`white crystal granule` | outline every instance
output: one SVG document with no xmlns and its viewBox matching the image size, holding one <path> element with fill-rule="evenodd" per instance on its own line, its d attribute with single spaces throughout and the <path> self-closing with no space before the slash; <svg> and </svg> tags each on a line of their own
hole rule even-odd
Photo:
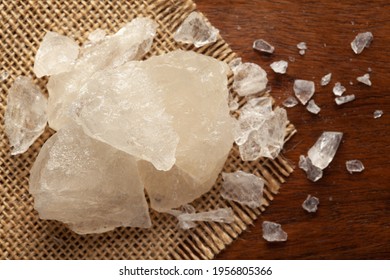
<svg viewBox="0 0 390 280">
<path fill-rule="evenodd" d="M 362 76 L 357 77 L 357 81 L 366 85 L 371 86 L 372 84 L 371 80 L 370 79 L 370 75 L 371 74 L 367 73 Z"/>
<path fill-rule="evenodd" d="M 355 100 L 355 96 L 354 94 L 350 94 L 352 95 L 340 96 L 335 98 L 335 101 L 337 105 L 341 105 L 352 101 Z"/>
<path fill-rule="evenodd" d="M 321 86 L 325 86 L 328 85 L 331 79 L 332 75 L 332 73 L 329 73 L 325 75 L 321 78 L 321 83 L 320 81 Z"/>
<path fill-rule="evenodd" d="M 11 87 L 8 93 L 6 110 L 4 118 L 5 126 L 5 133 L 9 140 L 11 147 L 11 154 L 14 155 L 25 152 L 44 131 L 47 121 L 47 98 L 33 82 L 30 78 L 23 76 L 19 76 Z"/>
<path fill-rule="evenodd" d="M 263 179 L 252 174 L 247 173 L 242 171 L 237 171 L 233 173 L 222 173 L 223 183 L 222 182 L 221 196 L 225 199 L 234 201 L 252 208 L 256 208 L 261 206 L 263 197 L 264 180 Z"/>
<path fill-rule="evenodd" d="M 235 60 L 236 63 L 234 65 L 231 69 L 234 75 L 233 84 L 233 89 L 241 96 L 245 96 L 263 92 L 266 88 L 268 81 L 267 77 L 267 73 L 259 65 L 252 63 L 241 63 Z"/>
<path fill-rule="evenodd" d="M 314 95 L 315 91 L 315 85 L 313 81 L 303 80 L 298 79 L 294 81 L 294 85 L 293 88 L 295 95 L 302 104 L 305 105 L 311 98 Z"/>
<path fill-rule="evenodd" d="M 319 199 L 318 198 L 314 196 L 308 195 L 306 199 L 305 200 L 302 205 L 303 209 L 310 213 L 313 213 L 317 211 L 319 203 Z"/>
<path fill-rule="evenodd" d="M 273 53 L 275 48 L 271 44 L 266 41 L 262 39 L 258 39 L 253 42 L 253 49 L 257 50 L 258 51 L 271 54 Z"/>
<path fill-rule="evenodd" d="M 264 221 L 262 224 L 263 237 L 266 241 L 271 242 L 279 242 L 286 241 L 288 237 L 287 233 L 283 230 L 280 224 L 268 221 Z"/>
<path fill-rule="evenodd" d="M 339 96 L 341 96 L 346 90 L 347 89 L 343 86 L 342 86 L 340 82 L 336 82 L 333 88 L 333 91 L 334 95 Z"/>
<path fill-rule="evenodd" d="M 365 168 L 363 164 L 360 160 L 349 160 L 347 161 L 346 162 L 346 168 L 350 174 L 351 173 L 362 172 Z"/>
<path fill-rule="evenodd" d="M 287 70 L 288 66 L 288 62 L 283 60 L 281 60 L 279 61 L 273 62 L 270 66 L 275 73 L 285 74 Z"/>
<path fill-rule="evenodd" d="M 288 96 L 283 102 L 282 105 L 287 108 L 291 108 L 295 106 L 299 103 L 297 99 L 296 98 L 292 96 Z"/>
<path fill-rule="evenodd" d="M 174 39 L 175 41 L 187 44 L 192 44 L 197 48 L 216 42 L 219 32 L 219 30 L 214 27 L 208 22 L 206 20 L 204 16 L 200 13 L 196 12 L 192 12 L 183 22 L 176 31 L 174 35 Z"/>
<path fill-rule="evenodd" d="M 317 105 L 313 99 L 311 100 L 310 100 L 306 107 L 306 109 L 310 112 L 314 114 L 318 114 L 320 112 L 321 108 Z"/>
<path fill-rule="evenodd" d="M 66 36 L 59 34 L 55 32 L 47 32 L 42 41 L 35 57 L 34 66 L 34 72 L 38 78 L 43 76 L 59 74 L 61 73 L 70 71 L 78 56 L 79 52 L 79 47 L 77 43 L 72 39 Z"/>
<path fill-rule="evenodd" d="M 370 32 L 364 32 L 356 35 L 355 39 L 351 42 L 351 47 L 355 54 L 360 54 L 364 49 L 369 47 L 373 39 L 373 34 Z"/>
<path fill-rule="evenodd" d="M 373 116 L 375 119 L 379 118 L 383 115 L 383 111 L 381 110 L 375 110 L 373 114 Z"/>
</svg>

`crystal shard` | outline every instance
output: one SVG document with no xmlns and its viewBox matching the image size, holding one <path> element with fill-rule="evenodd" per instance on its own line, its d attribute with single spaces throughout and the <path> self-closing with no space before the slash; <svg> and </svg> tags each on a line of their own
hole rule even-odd
<svg viewBox="0 0 390 280">
<path fill-rule="evenodd" d="M 341 96 L 346 90 L 346 88 L 345 87 L 341 85 L 342 84 L 338 82 L 336 83 L 335 84 L 333 88 L 333 91 L 334 95 L 339 96 Z"/>
<path fill-rule="evenodd" d="M 242 171 L 238 171 L 233 173 L 222 173 L 223 182 L 221 191 L 221 195 L 224 199 L 231 200 L 235 201 L 243 205 L 246 205 L 252 208 L 260 207 L 262 203 L 263 195 L 264 180 L 252 174 L 247 173 Z"/>
<path fill-rule="evenodd" d="M 351 101 L 355 100 L 355 96 L 354 94 L 350 94 L 352 95 L 340 96 L 335 98 L 335 101 L 337 105 L 341 105 L 345 103 L 351 102 Z"/>
<path fill-rule="evenodd" d="M 152 20 L 145 18 L 136 18 L 119 30 L 116 34 L 106 37 L 95 44 L 89 45 L 82 48 L 81 53 L 72 68 L 68 72 L 50 76 L 47 87 L 49 92 L 48 107 L 48 118 L 50 127 L 57 130 L 71 121 L 69 116 L 70 106 L 73 102 L 77 98 L 81 88 L 86 82 L 92 78 L 93 74 L 103 70 L 118 67 L 131 60 L 137 60 L 143 57 L 150 49 L 154 37 L 156 33 L 157 24 Z"/>
<path fill-rule="evenodd" d="M 253 49 L 257 50 L 258 51 L 271 54 L 273 53 L 275 48 L 270 44 L 266 41 L 262 39 L 258 39 L 253 42 Z"/>
<path fill-rule="evenodd" d="M 54 32 L 47 32 L 37 52 L 35 59 L 34 68 L 34 72 L 38 78 L 42 77 L 42 76 L 59 74 L 61 73 L 70 71 L 78 56 L 79 52 L 79 47 L 77 43 L 72 39 Z"/>
<path fill-rule="evenodd" d="M 316 212 L 318 208 L 319 203 L 319 199 L 316 197 L 309 195 L 308 195 L 305 201 L 304 201 L 302 205 L 303 209 L 310 213 Z"/>
<path fill-rule="evenodd" d="M 2 71 L 0 74 L 0 82 L 2 82 L 6 80 L 9 76 L 9 73 L 6 71 Z"/>
<path fill-rule="evenodd" d="M 362 76 L 357 77 L 357 81 L 359 81 L 359 82 L 369 86 L 373 85 L 372 84 L 370 80 L 370 75 L 371 74 L 367 73 Z"/>
<path fill-rule="evenodd" d="M 322 169 L 318 167 L 313 165 L 309 157 L 306 157 L 302 155 L 300 157 L 299 164 L 299 168 L 300 168 L 306 172 L 307 178 L 313 182 L 315 182 L 322 178 L 323 174 L 323 173 Z"/>
<path fill-rule="evenodd" d="M 268 83 L 267 74 L 259 65 L 252 63 L 244 63 L 240 64 L 236 63 L 234 67 L 230 69 L 234 72 L 233 89 L 241 96 L 245 96 L 262 92 L 266 89 L 267 83 Z"/>
<path fill-rule="evenodd" d="M 370 32 L 365 32 L 363 33 L 359 33 L 351 43 L 351 47 L 355 54 L 360 54 L 364 49 L 369 47 L 373 39 L 373 34 Z"/>
<path fill-rule="evenodd" d="M 98 233 L 109 231 L 119 226 L 150 227 L 151 223 L 142 183 L 137 172 L 136 159 L 101 142 L 95 140 L 87 136 L 82 129 L 73 124 L 60 130 L 49 139 L 43 146 L 31 170 L 30 181 L 30 192 L 34 197 L 35 207 L 42 219 L 54 219 L 68 224 L 71 229 L 79 234 Z"/>
<path fill-rule="evenodd" d="M 266 241 L 271 242 L 277 242 L 286 241 L 288 236 L 286 232 L 282 230 L 282 228 L 280 224 L 272 222 L 266 221 L 265 220 L 262 224 L 263 237 Z"/>
<path fill-rule="evenodd" d="M 230 223 L 234 222 L 234 214 L 232 208 L 222 208 L 218 209 L 204 212 L 192 213 L 184 213 L 177 216 L 178 221 L 178 226 L 183 229 L 188 229 L 196 226 L 196 222 L 211 222 L 226 223 Z"/>
<path fill-rule="evenodd" d="M 203 46 L 209 44 L 216 42 L 219 32 L 219 30 L 212 26 L 208 23 L 203 15 L 197 12 L 192 12 L 184 21 L 179 27 L 176 31 L 174 35 L 174 39 L 175 41 L 187 44 L 192 44 L 198 48 Z"/>
<path fill-rule="evenodd" d="M 342 132 L 329 132 L 327 131 L 322 133 L 322 134 L 317 140 L 315 144 L 310 148 L 308 152 L 308 156 L 310 159 L 313 165 L 318 167 L 318 168 L 322 169 L 326 168 L 333 159 L 341 141 L 343 134 Z"/>
<path fill-rule="evenodd" d="M 362 172 L 365 168 L 363 164 L 360 160 L 350 160 L 346 161 L 346 167 L 349 173 Z"/>
<path fill-rule="evenodd" d="M 321 86 L 325 86 L 328 85 L 331 79 L 332 75 L 332 73 L 329 73 L 325 75 L 321 78 L 321 83 L 320 81 Z"/>
<path fill-rule="evenodd" d="M 38 87 L 34 85 L 31 79 L 20 75 L 15 81 L 9 91 L 7 101 L 8 99 L 7 106 L 4 118 L 5 120 L 5 132 L 9 140 L 11 147 L 11 154 L 14 155 L 25 152 L 44 131 L 47 121 L 47 100 Z"/>
<path fill-rule="evenodd" d="M 285 74 L 287 70 L 288 66 L 288 62 L 283 60 L 279 60 L 281 61 L 273 62 L 270 66 L 275 73 Z"/>
<path fill-rule="evenodd" d="M 306 109 L 310 112 L 314 114 L 318 114 L 320 112 L 321 108 L 316 104 L 314 100 L 310 100 L 306 107 Z"/>
<path fill-rule="evenodd" d="M 290 108 L 296 106 L 298 104 L 298 100 L 294 97 L 292 96 L 287 97 L 283 102 L 282 105 L 287 108 Z"/>
<path fill-rule="evenodd" d="M 301 80 L 297 79 L 299 80 L 295 80 L 294 83 L 293 89 L 296 96 L 300 101 L 303 105 L 307 105 L 306 104 L 311 98 L 314 95 L 315 91 L 315 85 L 313 81 Z"/>
<path fill-rule="evenodd" d="M 373 114 L 373 116 L 376 120 L 376 118 L 380 118 L 383 114 L 383 111 L 381 110 L 375 110 Z"/>
<path fill-rule="evenodd" d="M 300 55 L 304 55 L 307 49 L 307 44 L 305 42 L 301 42 L 297 44 L 297 48 L 299 49 L 299 53 Z"/>
</svg>

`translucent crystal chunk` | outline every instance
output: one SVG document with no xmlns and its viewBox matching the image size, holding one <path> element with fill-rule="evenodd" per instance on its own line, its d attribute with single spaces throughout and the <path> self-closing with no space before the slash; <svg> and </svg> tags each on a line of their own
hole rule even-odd
<svg viewBox="0 0 390 280">
<path fill-rule="evenodd" d="M 359 82 L 369 86 L 373 85 L 372 84 L 370 80 L 370 74 L 367 73 L 362 76 L 357 77 L 357 81 L 359 81 Z"/>
<path fill-rule="evenodd" d="M 332 73 L 329 73 L 325 75 L 321 78 L 321 83 L 320 81 L 321 86 L 325 86 L 328 85 L 331 79 L 332 75 Z"/>
<path fill-rule="evenodd" d="M 262 203 L 263 195 L 264 180 L 252 174 L 247 173 L 242 171 L 237 171 L 233 173 L 222 173 L 223 182 L 221 191 L 221 195 L 224 199 L 231 200 L 235 201 L 243 205 L 246 205 L 252 208 L 260 207 Z"/>
<path fill-rule="evenodd" d="M 320 112 L 321 108 L 316 104 L 314 100 L 310 100 L 306 107 L 306 109 L 310 112 L 314 114 L 318 114 Z"/>
<path fill-rule="evenodd" d="M 35 57 L 34 72 L 38 78 L 42 77 L 42 76 L 59 74 L 65 72 L 67 72 L 71 70 L 78 56 L 79 52 L 79 47 L 77 43 L 72 39 L 54 32 L 47 32 L 39 48 Z"/>
<path fill-rule="evenodd" d="M 285 74 L 287 70 L 288 66 L 288 62 L 283 60 L 279 60 L 281 61 L 273 62 L 270 66 L 275 73 Z"/>
<path fill-rule="evenodd" d="M 203 46 L 209 44 L 216 42 L 219 32 L 219 30 L 212 26 L 208 23 L 203 15 L 197 12 L 192 12 L 184 21 L 179 27 L 176 31 L 174 35 L 174 39 L 175 41 L 187 44 L 192 44 L 198 48 Z"/>
<path fill-rule="evenodd" d="M 368 48 L 370 45 L 373 39 L 373 34 L 370 32 L 366 32 L 362 33 L 359 33 L 351 43 L 351 47 L 353 51 L 357 54 L 360 54 L 363 50 L 364 48 Z"/>
<path fill-rule="evenodd" d="M 297 48 L 300 50 L 307 50 L 307 46 L 306 42 L 301 42 L 297 44 Z"/>
<path fill-rule="evenodd" d="M 0 74 L 0 82 L 2 82 L 6 80 L 9 76 L 9 73 L 6 71 L 2 71 Z"/>
<path fill-rule="evenodd" d="M 245 96 L 262 92 L 266 89 L 267 83 L 268 83 L 267 74 L 259 65 L 252 63 L 242 63 L 235 66 L 235 67 L 231 68 L 234 74 L 233 89 L 241 96 Z"/>
<path fill-rule="evenodd" d="M 265 220 L 262 224 L 263 237 L 266 241 L 271 242 L 275 242 L 286 241 L 288 236 L 286 232 L 282 230 L 282 228 L 280 224 L 272 222 L 266 221 Z"/>
<path fill-rule="evenodd" d="M 291 96 L 287 97 L 283 102 L 282 105 L 285 107 L 290 108 L 295 106 L 299 103 L 297 99 L 295 97 Z"/>
<path fill-rule="evenodd" d="M 333 159 L 341 141 L 343 134 L 342 132 L 331 132 L 327 131 L 322 133 L 322 134 L 317 140 L 315 144 L 310 148 L 308 152 L 308 156 L 310 159 L 313 165 L 318 167 L 318 168 L 322 169 L 326 168 Z"/>
<path fill-rule="evenodd" d="M 315 92 L 315 85 L 313 81 L 301 80 L 297 79 L 299 80 L 295 80 L 294 83 L 293 89 L 296 96 L 300 102 L 304 105 L 311 99 Z"/>
<path fill-rule="evenodd" d="M 238 99 L 234 99 L 230 101 L 229 104 L 229 110 L 232 111 L 236 111 L 239 107 Z"/>
<path fill-rule="evenodd" d="M 270 44 L 266 41 L 262 39 L 258 39 L 253 42 L 253 49 L 257 50 L 261 52 L 272 54 L 273 53 L 275 48 Z"/>
<path fill-rule="evenodd" d="M 365 168 L 363 164 L 360 160 L 350 160 L 346 161 L 346 167 L 349 173 L 362 172 Z"/>
<path fill-rule="evenodd" d="M 318 208 L 319 203 L 319 199 L 316 197 L 309 195 L 308 195 L 305 201 L 304 201 L 302 205 L 303 209 L 310 213 L 316 212 Z"/>
<path fill-rule="evenodd" d="M 5 125 L 5 132 L 9 140 L 11 147 L 11 154 L 14 155 L 25 152 L 44 131 L 47 121 L 47 99 L 29 77 L 19 76 L 15 81 L 8 93 L 6 112 L 4 117 Z"/>
<path fill-rule="evenodd" d="M 299 163 L 299 167 L 306 172 L 307 178 L 312 181 L 315 182 L 322 178 L 323 174 L 323 173 L 322 169 L 318 167 L 313 165 L 309 157 L 306 157 L 302 155 L 300 157 Z"/>
<path fill-rule="evenodd" d="M 234 211 L 230 208 L 221 208 L 219 209 L 205 212 L 191 213 L 184 213 L 177 216 L 178 221 L 178 226 L 183 229 L 188 229 L 196 226 L 196 222 L 211 222 L 226 223 L 230 223 L 234 222 Z"/>
<path fill-rule="evenodd" d="M 35 208 L 39 213 L 40 218 L 57 220 L 68 224 L 72 230 L 80 234 L 99 233 L 111 230 L 119 226 L 150 227 L 151 223 L 142 183 L 137 172 L 136 159 L 99 141 L 89 138 L 76 124 L 62 129 L 52 136 L 43 146 L 31 170 L 30 181 L 30 191 L 34 198 Z"/>
<path fill-rule="evenodd" d="M 373 114 L 373 116 L 376 120 L 376 118 L 380 118 L 383 114 L 383 111 L 381 110 L 375 110 Z"/>
<path fill-rule="evenodd" d="M 337 105 L 341 105 L 345 103 L 351 102 L 351 101 L 355 100 L 355 95 L 353 94 L 344 96 L 337 97 L 336 96 L 335 101 Z"/>
<path fill-rule="evenodd" d="M 346 90 L 346 88 L 345 87 L 340 84 L 342 83 L 337 82 L 333 88 L 333 91 L 334 95 L 339 96 L 341 96 Z"/>
</svg>

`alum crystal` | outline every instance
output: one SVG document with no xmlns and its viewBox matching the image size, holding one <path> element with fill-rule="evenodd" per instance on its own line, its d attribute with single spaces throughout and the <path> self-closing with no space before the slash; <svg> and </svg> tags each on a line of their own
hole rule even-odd
<svg viewBox="0 0 390 280">
<path fill-rule="evenodd" d="M 301 42 L 297 44 L 297 48 L 299 49 L 299 53 L 300 55 L 304 55 L 307 49 L 307 44 L 305 42 Z"/>
<path fill-rule="evenodd" d="M 373 85 L 372 84 L 370 80 L 370 75 L 371 74 L 367 73 L 362 76 L 357 77 L 357 81 L 359 81 L 359 82 L 369 86 Z"/>
<path fill-rule="evenodd" d="M 257 50 L 258 51 L 271 54 L 273 53 L 275 48 L 270 44 L 266 41 L 262 39 L 258 39 L 253 42 L 253 49 Z"/>
<path fill-rule="evenodd" d="M 197 225 L 193 222 L 211 222 L 226 223 L 230 223 L 234 222 L 234 211 L 230 208 L 219 208 L 221 209 L 212 210 L 204 212 L 192 213 L 184 213 L 177 216 L 178 222 L 178 226 L 182 229 L 189 229 L 194 227 Z"/>
<path fill-rule="evenodd" d="M 365 168 L 363 164 L 360 160 L 349 160 L 347 161 L 346 162 L 346 169 L 347 169 L 349 173 L 362 172 Z"/>
<path fill-rule="evenodd" d="M 245 96 L 263 92 L 266 88 L 268 81 L 267 77 L 267 73 L 258 65 L 253 63 L 241 63 L 237 60 L 235 60 L 235 64 L 231 64 L 232 68 L 231 69 L 234 75 L 233 85 L 233 89 L 241 96 Z"/>
<path fill-rule="evenodd" d="M 4 117 L 5 121 L 5 133 L 8 137 L 11 147 L 11 154 L 14 155 L 25 152 L 44 131 L 47 121 L 47 98 L 32 81 L 30 78 L 23 76 L 19 76 L 15 81 L 8 93 L 6 112 Z"/>
<path fill-rule="evenodd" d="M 340 82 L 336 82 L 333 88 L 333 91 L 334 95 L 339 96 L 341 96 L 346 90 L 347 89 L 343 86 L 342 86 Z"/>
<path fill-rule="evenodd" d="M 295 95 L 302 104 L 305 105 L 311 98 L 314 95 L 315 91 L 315 85 L 313 81 L 301 80 L 299 79 L 294 81 L 294 85 L 293 88 Z"/>
<path fill-rule="evenodd" d="M 321 83 L 320 81 L 321 86 L 325 86 L 328 85 L 331 79 L 332 75 L 332 73 L 329 73 L 325 75 L 321 78 Z"/>
<path fill-rule="evenodd" d="M 279 60 L 281 61 L 273 62 L 270 66 L 275 73 L 285 74 L 287 70 L 288 66 L 288 62 L 283 60 Z"/>
<path fill-rule="evenodd" d="M 363 33 L 359 33 L 351 43 L 351 47 L 355 54 L 360 54 L 364 49 L 369 47 L 373 39 L 373 34 L 370 32 L 365 32 Z"/>
<path fill-rule="evenodd" d="M 208 23 L 203 15 L 197 12 L 192 12 L 184 21 L 179 27 L 176 31 L 174 35 L 174 39 L 175 41 L 187 44 L 192 44 L 198 48 L 203 46 L 209 44 L 216 42 L 219 32 L 219 30 L 212 26 Z"/>
<path fill-rule="evenodd" d="M 373 114 L 373 116 L 376 120 L 376 118 L 380 118 L 383 114 L 383 111 L 381 110 L 375 110 Z"/>
<path fill-rule="evenodd" d="M 272 222 L 266 221 L 265 220 L 262 224 L 263 237 L 266 241 L 271 242 L 279 242 L 286 241 L 288 236 L 286 232 L 282 230 L 282 228 L 280 224 Z"/>
<path fill-rule="evenodd" d="M 335 98 L 335 101 L 337 105 L 341 105 L 345 103 L 351 102 L 351 101 L 355 100 L 355 96 L 354 94 L 350 94 L 352 95 L 340 96 Z"/>
<path fill-rule="evenodd" d="M 321 108 L 317 105 L 313 99 L 311 100 L 310 100 L 306 107 L 306 109 L 310 112 L 314 114 L 318 114 L 320 112 Z"/>
<path fill-rule="evenodd" d="M 252 174 L 247 173 L 242 171 L 237 171 L 233 173 L 222 173 L 223 182 L 221 191 L 221 195 L 224 199 L 231 200 L 235 201 L 243 205 L 246 205 L 252 208 L 256 208 L 261 206 L 263 197 L 264 180 Z"/>
<path fill-rule="evenodd" d="M 6 71 L 2 71 L 0 75 L 0 82 L 2 82 L 6 80 L 9 76 L 9 73 Z"/>
<path fill-rule="evenodd" d="M 316 212 L 318 208 L 319 203 L 319 199 L 318 198 L 314 196 L 308 195 L 305 201 L 304 201 L 302 205 L 303 209 L 310 213 Z"/>
<path fill-rule="evenodd" d="M 307 178 L 313 182 L 315 182 L 322 178 L 323 174 L 323 173 L 322 169 L 318 167 L 313 165 L 309 157 L 306 157 L 302 155 L 300 157 L 299 164 L 299 168 L 300 168 L 306 172 Z"/>
<path fill-rule="evenodd" d="M 292 96 L 288 96 L 283 102 L 282 105 L 287 108 L 290 108 L 295 106 L 299 103 L 297 99 L 296 98 Z"/>
<path fill-rule="evenodd" d="M 342 132 L 335 132 L 325 131 L 317 140 L 315 144 L 310 148 L 308 152 L 308 156 L 314 166 L 316 166 L 321 169 L 325 169 L 333 159 L 341 141 L 343 134 Z"/>
</svg>

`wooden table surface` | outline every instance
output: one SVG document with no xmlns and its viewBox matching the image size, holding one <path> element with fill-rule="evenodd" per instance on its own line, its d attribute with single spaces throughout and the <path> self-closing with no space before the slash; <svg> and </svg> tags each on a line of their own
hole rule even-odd
<svg viewBox="0 0 390 280">
<path fill-rule="evenodd" d="M 299 131 L 285 146 L 283 154 L 297 166 L 299 155 L 306 153 L 323 131 L 340 131 L 344 133 L 343 140 L 333 162 L 324 172 L 324 177 L 316 183 L 309 182 L 303 172 L 297 167 L 269 207 L 252 226 L 216 258 L 221 259 L 390 259 L 390 126 L 390 4 L 389 0 L 377 1 L 288 1 L 196 0 L 198 9 L 206 15 L 213 25 L 219 29 L 222 36 L 236 53 L 245 61 L 257 63 L 266 70 L 276 103 L 281 104 L 286 97 L 292 94 L 294 79 L 314 80 L 316 85 L 315 101 L 321 108 L 319 115 L 310 114 L 302 105 L 287 109 L 289 118 Z M 262 238 L 261 223 L 265 220 L 279 222 L 288 234 L 288 241 L 284 243 L 268 243 Z M 358 32 L 372 31 L 374 38 L 373 44 L 359 55 L 354 54 L 349 44 Z M 346 94 L 355 94 L 356 100 L 341 106 L 335 104 L 332 89 L 335 82 L 339 82 L 347 88 Z M 252 48 L 252 41 L 261 37 L 275 46 L 275 54 L 268 56 L 255 52 Z M 309 193 L 320 198 L 319 210 L 314 215 L 303 211 L 301 204 Z M 345 167 L 345 160 L 358 159 L 364 163 L 366 169 L 361 173 L 349 174 Z M 289 61 L 287 75 L 274 74 L 268 64 L 282 59 Z M 356 77 L 367 73 L 370 66 L 372 87 L 356 82 Z M 330 72 L 334 75 L 329 86 L 321 87 L 319 82 L 322 76 Z M 299 56 L 296 44 L 302 41 L 306 42 L 309 48 L 304 56 Z M 383 110 L 385 115 L 375 120 L 372 113 L 378 109 Z M 288 60 L 295 57 L 294 63 Z"/>
</svg>

